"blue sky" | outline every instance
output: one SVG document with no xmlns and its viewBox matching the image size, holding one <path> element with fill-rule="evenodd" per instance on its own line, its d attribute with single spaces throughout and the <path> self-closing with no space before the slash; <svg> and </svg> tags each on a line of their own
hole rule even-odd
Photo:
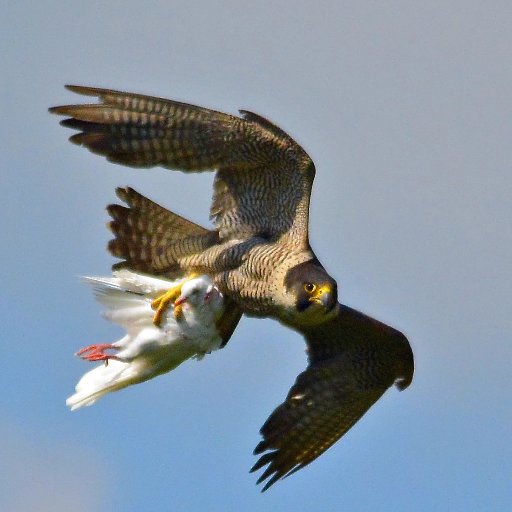
<svg viewBox="0 0 512 512">
<path fill-rule="evenodd" d="M 512 178 L 511 7 L 509 2 L 285 2 L 276 7 L 273 2 L 98 2 L 77 3 L 20 1 L 3 4 L 0 17 L 2 122 L 0 132 L 3 293 L 0 300 L 4 363 L 0 378 L 3 391 L 0 403 L 0 506 L 7 511 L 103 511 L 350 510 L 504 510 L 512 505 L 512 413 L 510 402 L 512 307 Z M 78 276 L 107 274 L 113 261 L 106 251 L 105 206 L 114 200 L 114 186 L 128 185 L 193 220 L 207 226 L 212 174 L 187 176 L 160 169 L 139 171 L 118 167 L 66 142 L 69 134 L 45 109 L 79 99 L 63 89 L 65 83 L 110 87 L 169 97 L 235 113 L 238 108 L 253 110 L 275 121 L 299 141 L 315 161 L 317 172 L 311 207 L 311 242 L 320 259 L 338 281 L 341 300 L 406 332 L 414 348 L 417 369 L 413 385 L 403 393 L 391 389 L 343 439 L 307 468 L 261 495 L 249 470 L 260 427 L 305 365 L 304 344 L 296 334 L 269 320 L 244 319 L 227 347 L 198 363 L 190 361 L 171 374 L 103 399 L 92 407 L 71 414 L 63 403 L 88 365 L 72 356 L 77 348 L 93 342 L 112 341 L 121 333 L 99 317 L 100 308 Z"/>
</svg>

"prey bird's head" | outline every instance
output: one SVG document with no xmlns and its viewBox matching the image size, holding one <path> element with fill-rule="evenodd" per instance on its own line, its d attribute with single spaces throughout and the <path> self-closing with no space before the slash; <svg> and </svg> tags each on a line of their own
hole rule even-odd
<svg viewBox="0 0 512 512">
<path fill-rule="evenodd" d="M 338 303 L 337 290 L 337 283 L 325 270 L 317 260 L 313 259 L 300 264 L 288 270 L 284 282 L 287 292 L 293 296 L 295 306 L 296 314 L 304 319 L 305 322 L 310 323 L 322 322 L 328 319 L 331 313 L 335 312 Z"/>
<path fill-rule="evenodd" d="M 213 284 L 210 279 L 205 276 L 200 276 L 184 283 L 181 289 L 181 293 L 174 303 L 175 306 L 187 303 L 194 308 L 199 308 L 203 306 L 208 306 L 215 310 L 222 304 L 222 296 L 217 288 Z"/>
</svg>

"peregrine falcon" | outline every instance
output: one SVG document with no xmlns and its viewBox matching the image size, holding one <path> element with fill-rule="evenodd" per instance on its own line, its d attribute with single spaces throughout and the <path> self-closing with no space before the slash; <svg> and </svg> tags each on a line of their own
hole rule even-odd
<svg viewBox="0 0 512 512">
<path fill-rule="evenodd" d="M 190 172 L 216 170 L 211 213 L 215 228 L 207 230 L 162 207 L 130 188 L 118 189 L 118 196 L 127 206 L 116 204 L 108 206 L 114 238 L 109 244 L 110 253 L 123 260 L 114 266 L 171 278 L 189 273 L 209 275 L 231 304 L 232 322 L 225 327 L 229 338 L 242 313 L 250 316 L 271 317 L 301 333 L 306 340 L 309 362 L 307 369 L 299 375 L 283 404 L 276 408 L 261 429 L 262 440 L 254 451 L 261 455 L 252 471 L 266 467 L 258 482 L 266 481 L 263 491 L 280 479 L 309 464 L 343 435 L 393 383 L 403 390 L 412 382 L 414 355 L 404 334 L 338 302 L 336 282 L 321 265 L 309 244 L 308 228 L 310 195 L 315 172 L 314 164 L 305 151 L 284 131 L 263 117 L 247 111 L 240 111 L 240 117 L 175 101 L 123 92 L 79 86 L 67 86 L 73 92 L 99 98 L 99 103 L 53 107 L 50 112 L 69 117 L 60 123 L 79 132 L 69 139 L 115 163 L 142 168 L 158 166 Z"/>
</svg>

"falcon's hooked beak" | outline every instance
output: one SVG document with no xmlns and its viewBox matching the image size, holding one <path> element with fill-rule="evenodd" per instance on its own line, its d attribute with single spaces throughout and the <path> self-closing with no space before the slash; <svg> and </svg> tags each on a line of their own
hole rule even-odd
<svg viewBox="0 0 512 512">
<path fill-rule="evenodd" d="M 327 312 L 331 311 L 337 302 L 337 293 L 330 284 L 326 284 L 318 287 L 309 298 L 309 302 L 313 303 L 317 303 L 323 306 Z"/>
</svg>

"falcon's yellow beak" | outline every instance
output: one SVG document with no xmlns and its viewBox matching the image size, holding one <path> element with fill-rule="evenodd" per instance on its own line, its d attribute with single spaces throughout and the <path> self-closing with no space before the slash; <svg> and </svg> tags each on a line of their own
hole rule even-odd
<svg viewBox="0 0 512 512">
<path fill-rule="evenodd" d="M 321 304 L 329 312 L 335 305 L 337 301 L 337 293 L 330 284 L 326 284 L 321 286 L 317 286 L 309 298 L 309 302 Z"/>
</svg>

